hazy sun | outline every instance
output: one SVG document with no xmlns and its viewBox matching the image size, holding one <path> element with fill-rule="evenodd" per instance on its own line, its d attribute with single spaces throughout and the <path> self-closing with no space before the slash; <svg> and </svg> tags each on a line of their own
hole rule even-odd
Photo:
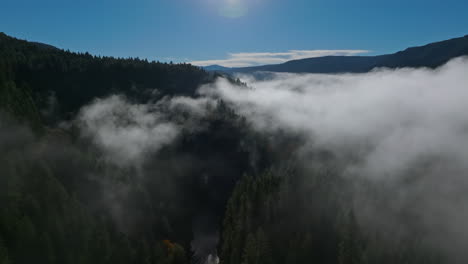
<svg viewBox="0 0 468 264">
<path fill-rule="evenodd" d="M 232 18 L 236 18 L 241 17 L 247 14 L 248 10 L 248 8 L 245 0 L 224 0 L 219 9 L 219 13 L 223 16 Z"/>
</svg>

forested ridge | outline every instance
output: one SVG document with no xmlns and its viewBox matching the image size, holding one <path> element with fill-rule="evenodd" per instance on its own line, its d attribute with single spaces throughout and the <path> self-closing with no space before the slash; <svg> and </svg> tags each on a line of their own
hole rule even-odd
<svg viewBox="0 0 468 264">
<path fill-rule="evenodd" d="M 215 108 L 210 116 L 205 118 L 206 128 L 194 134 L 188 132 L 179 136 L 177 142 L 165 150 L 137 172 L 135 168 L 121 168 L 103 161 L 101 153 L 87 141 L 77 136 L 73 127 L 65 129 L 57 127 L 58 122 L 72 118 L 81 107 L 96 98 L 121 93 L 134 102 L 155 101 L 165 96 L 176 95 L 194 95 L 197 86 L 216 78 L 201 69 L 187 64 L 169 64 L 136 59 L 119 59 L 74 53 L 12 38 L 2 34 L 0 38 L 0 106 L 2 110 L 0 141 L 1 152 L 0 263 L 186 263 L 190 259 L 191 223 L 196 210 L 204 206 L 203 199 L 209 199 L 213 208 L 221 213 L 229 192 L 212 194 L 200 193 L 200 170 L 205 174 L 220 168 L 208 168 L 204 156 L 216 154 L 218 159 L 229 159 L 233 170 L 225 175 L 235 178 L 247 165 L 242 150 L 232 153 L 218 148 L 236 148 L 239 139 L 244 137 L 241 120 L 222 105 Z M 136 178 L 136 174 L 151 174 L 155 163 L 159 163 L 160 171 L 166 166 L 165 174 L 152 177 Z M 196 158 L 201 160 L 190 167 L 184 168 L 174 166 L 182 152 L 187 163 Z M 211 132 L 211 125 L 220 131 L 215 138 Z M 218 152 L 229 153 L 230 157 L 218 156 Z M 208 195 L 220 195 L 216 200 Z M 231 184 L 226 176 L 228 189 Z M 179 184 L 181 178 L 185 183 Z"/>
<path fill-rule="evenodd" d="M 219 76 L 188 64 L 169 64 L 136 59 L 121 59 L 64 51 L 45 45 L 23 41 L 0 34 L 0 264 L 61 263 L 136 263 L 161 264 L 206 263 L 208 255 L 219 255 L 221 264 L 325 263 L 330 264 L 391 263 L 451 263 L 444 256 L 425 241 L 421 230 L 412 227 L 411 209 L 398 211 L 399 216 L 408 220 L 394 230 L 390 228 L 360 224 L 365 216 L 355 212 L 356 195 L 371 197 L 377 208 L 388 208 L 385 186 L 375 186 L 364 182 L 356 189 L 356 182 L 342 176 L 345 166 L 343 159 L 326 150 L 318 148 L 310 152 L 298 154 L 305 143 L 301 136 L 280 130 L 261 133 L 228 103 L 218 99 L 207 105 L 202 114 L 173 107 L 170 100 L 182 96 L 187 100 L 200 97 L 197 90 L 200 86 L 214 82 Z M 129 112 L 128 123 L 134 123 L 129 105 L 135 104 L 139 112 L 145 103 L 154 106 L 149 113 L 160 115 L 162 120 L 180 128 L 170 143 L 162 145 L 157 151 L 145 153 L 145 158 L 127 166 L 112 160 L 105 151 L 80 128 L 80 116 L 94 104 L 106 102 L 104 98 L 118 94 L 110 102 L 126 102 L 114 111 L 119 116 Z M 204 237 L 219 236 L 219 241 L 204 244 Z M 225 76 L 229 82 L 244 86 L 241 82 Z M 424 170 L 411 172 L 416 179 Z M 142 124 L 150 123 L 145 116 Z M 346 162 L 355 162 L 351 156 Z"/>
<path fill-rule="evenodd" d="M 187 64 L 171 64 L 132 58 L 127 59 L 108 57 L 94 56 L 88 53 L 76 53 L 62 50 L 43 44 L 19 40 L 0 33 L 0 74 L 4 89 L 29 91 L 40 108 L 47 103 L 46 99 L 51 95 L 60 103 L 59 117 L 68 117 L 93 98 L 105 96 L 114 93 L 123 93 L 141 100 L 145 100 L 149 98 L 155 99 L 155 89 L 159 92 L 159 96 L 179 94 L 188 95 L 193 95 L 198 86 L 213 80 L 214 76 L 206 73 L 203 69 Z"/>
</svg>

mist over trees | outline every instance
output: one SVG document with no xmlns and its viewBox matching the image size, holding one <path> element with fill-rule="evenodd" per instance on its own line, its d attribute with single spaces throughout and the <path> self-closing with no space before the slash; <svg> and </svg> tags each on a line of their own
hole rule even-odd
<svg viewBox="0 0 468 264">
<path fill-rule="evenodd" d="M 195 88 L 216 77 L 194 66 L 148 62 L 136 59 L 97 58 L 88 54 L 75 54 L 15 39 L 2 35 L 0 40 L 1 60 L 1 103 L 2 115 L 0 130 L 2 199 L 0 229 L 2 259 L 10 263 L 187 263 L 191 256 L 192 220 L 203 211 L 215 212 L 213 222 L 220 221 L 231 187 L 239 176 L 250 167 L 247 147 L 240 146 L 240 140 L 247 140 L 248 136 L 241 119 L 219 101 L 210 104 L 210 114 L 197 118 L 183 108 L 179 109 L 177 99 L 140 111 L 143 103 L 164 101 L 163 97 L 171 95 L 194 95 Z M 146 160 L 138 160 L 138 164 L 121 164 L 102 147 L 94 136 L 102 121 L 107 118 L 124 136 L 147 124 L 147 118 L 158 113 L 166 122 L 178 128 L 169 145 L 157 151 L 143 149 Z M 100 101 L 93 102 L 94 98 L 104 97 L 121 93 L 120 105 L 110 107 L 109 114 L 96 124 L 90 116 L 95 107 L 102 105 Z M 118 116 L 131 109 L 136 110 L 125 118 Z M 117 151 L 125 153 L 128 144 Z M 140 122 L 138 114 L 147 114 Z M 197 125 L 187 125 L 192 118 Z M 90 128 L 92 135 L 85 133 Z"/>
<path fill-rule="evenodd" d="M 464 100 L 466 61 L 459 59 L 435 70 L 421 69 L 380 70 L 360 75 L 277 75 L 259 80 L 247 75 L 238 79 L 208 72 L 187 64 L 168 64 L 136 59 L 120 59 L 73 53 L 42 44 L 27 42 L 0 34 L 0 263 L 160 263 L 167 264 L 200 263 L 249 264 L 320 263 L 352 264 L 367 263 L 465 263 L 468 258 L 464 252 L 466 189 L 465 145 L 467 121 Z M 438 100 L 446 92 L 447 102 Z"/>
</svg>

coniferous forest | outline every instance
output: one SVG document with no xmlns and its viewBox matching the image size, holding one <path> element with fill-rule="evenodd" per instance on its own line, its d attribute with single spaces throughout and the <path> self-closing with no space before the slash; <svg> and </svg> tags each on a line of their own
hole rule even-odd
<svg viewBox="0 0 468 264">
<path fill-rule="evenodd" d="M 395 185 L 419 193 L 422 180 L 437 169 L 437 157 L 429 156 L 417 161 L 419 165 L 401 173 L 405 176 L 395 181 L 372 182 L 366 179 L 349 177 L 350 164 L 359 164 L 361 158 L 350 147 L 340 153 L 321 144 L 313 144 L 299 131 L 291 132 L 276 124 L 277 120 L 267 118 L 261 129 L 242 107 L 220 95 L 207 92 L 212 85 L 221 82 L 247 92 L 254 88 L 235 77 L 213 72 L 188 64 L 163 63 L 133 58 L 104 57 L 66 51 L 40 43 L 26 42 L 0 33 L 0 264 L 56 263 L 61 264 L 96 263 L 173 264 L 196 263 L 248 264 L 321 263 L 333 264 L 396 263 L 464 263 L 465 257 L 455 246 L 446 248 L 448 234 L 432 233 L 442 222 L 428 226 L 418 210 L 422 196 L 399 193 L 395 196 Z"/>
</svg>

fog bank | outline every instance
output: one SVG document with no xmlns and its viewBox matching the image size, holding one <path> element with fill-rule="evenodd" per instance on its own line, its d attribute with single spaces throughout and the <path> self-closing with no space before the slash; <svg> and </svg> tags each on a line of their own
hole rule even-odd
<svg viewBox="0 0 468 264">
<path fill-rule="evenodd" d="M 272 73 L 259 80 L 251 76 L 240 76 L 241 80 L 247 83 L 249 87 L 238 87 L 222 79 L 213 84 L 201 88 L 200 93 L 206 96 L 220 98 L 227 102 L 248 119 L 256 129 L 263 132 L 284 131 L 305 136 L 307 142 L 298 152 L 306 153 L 314 149 L 325 149 L 334 153 L 338 161 L 346 165 L 342 176 L 355 183 L 354 206 L 361 225 L 382 231 L 393 236 L 418 234 L 429 247 L 444 250 L 453 262 L 463 262 L 468 256 L 464 249 L 468 239 L 467 225 L 468 221 L 468 106 L 468 59 L 458 58 L 437 69 L 377 69 L 369 73 L 325 75 L 321 74 L 294 74 Z"/>
</svg>

